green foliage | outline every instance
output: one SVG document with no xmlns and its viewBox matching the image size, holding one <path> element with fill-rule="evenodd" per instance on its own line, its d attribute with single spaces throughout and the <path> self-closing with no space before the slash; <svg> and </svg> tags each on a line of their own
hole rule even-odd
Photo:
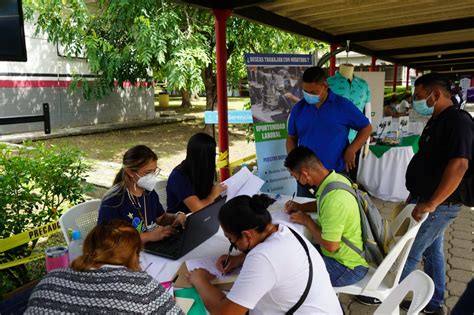
<svg viewBox="0 0 474 315">
<path fill-rule="evenodd" d="M 82 160 L 82 153 L 78 150 L 69 148 L 49 147 L 42 145 L 37 145 L 33 147 L 20 147 L 12 149 L 4 145 L 0 147 L 0 238 L 7 238 L 58 219 L 62 211 L 68 207 L 83 201 L 84 192 L 91 190 L 91 186 L 84 184 L 86 171 L 91 167 Z M 28 282 L 30 278 L 24 266 L 18 266 L 1 273 L 1 283 L 14 283 L 18 286 Z M 0 253 L 0 263 L 11 261 L 29 256 L 35 248 L 37 241 Z M 2 290 L 6 289 L 2 285 Z"/>
<path fill-rule="evenodd" d="M 396 92 L 395 92 L 397 99 L 397 103 L 401 102 L 404 98 L 406 94 L 406 87 L 404 86 L 397 86 L 396 88 Z M 386 86 L 385 88 L 384 86 L 384 104 L 390 103 L 392 98 L 393 92 L 393 87 L 389 86 L 391 87 Z M 411 93 L 411 91 L 408 92 Z"/>
<path fill-rule="evenodd" d="M 114 89 L 116 84 L 120 87 L 126 82 L 136 82 L 149 81 L 153 78 L 158 81 L 167 81 L 169 89 L 199 92 L 203 90 L 207 81 L 206 89 L 216 89 L 211 79 L 203 81 L 206 75 L 215 76 L 215 42 L 214 17 L 210 11 L 181 5 L 163 0 L 128 0 L 112 1 L 100 0 L 93 2 L 82 0 L 23 0 L 26 20 L 35 21 L 37 33 L 46 33 L 50 42 L 61 44 L 67 56 L 84 56 L 88 62 L 91 72 L 99 77 L 91 82 L 79 76 L 74 77 L 71 89 L 81 87 L 85 97 L 102 97 Z M 243 53 L 251 52 L 309 53 L 326 45 L 314 41 L 236 17 L 230 17 L 228 23 L 227 41 L 228 53 L 228 80 L 231 85 L 236 86 L 239 80 L 246 77 Z"/>
</svg>

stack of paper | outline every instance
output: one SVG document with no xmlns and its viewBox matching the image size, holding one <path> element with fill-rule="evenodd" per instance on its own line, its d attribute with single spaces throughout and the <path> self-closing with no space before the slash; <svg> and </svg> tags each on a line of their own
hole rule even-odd
<svg viewBox="0 0 474 315">
<path fill-rule="evenodd" d="M 248 167 L 243 167 L 241 170 L 223 182 L 227 187 L 227 197 L 226 202 L 233 198 L 237 196 L 244 195 L 252 196 L 258 193 L 265 181 L 254 175 L 246 168 Z"/>
</svg>

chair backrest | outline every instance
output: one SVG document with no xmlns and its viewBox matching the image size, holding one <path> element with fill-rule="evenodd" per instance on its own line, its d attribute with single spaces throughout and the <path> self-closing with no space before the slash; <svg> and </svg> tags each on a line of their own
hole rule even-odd
<svg viewBox="0 0 474 315">
<path fill-rule="evenodd" d="M 374 311 L 374 315 L 399 314 L 399 305 L 409 292 L 412 291 L 413 295 L 412 302 L 408 311 L 407 314 L 417 314 L 421 312 L 424 307 L 428 304 L 434 292 L 434 284 L 431 278 L 423 272 L 419 270 L 416 270 L 411 273 L 400 283 L 394 289 L 386 298 L 380 306 Z"/>
<path fill-rule="evenodd" d="M 98 211 L 100 206 L 101 200 L 95 199 L 97 200 L 90 200 L 79 204 L 72 207 L 62 214 L 59 220 L 61 229 L 68 245 L 69 245 L 70 241 L 69 229 L 74 230 L 79 230 L 81 233 L 81 238 L 84 239 L 89 232 L 97 225 Z"/>
<path fill-rule="evenodd" d="M 155 190 L 157 193 L 161 204 L 166 211 L 167 208 L 167 194 L 166 189 L 167 183 L 167 179 L 160 179 L 155 186 Z"/>
<path fill-rule="evenodd" d="M 411 214 L 415 206 L 413 203 L 404 208 L 391 224 L 392 229 L 395 240 L 387 255 L 375 271 L 373 275 L 366 285 L 364 290 L 376 291 L 384 279 L 388 277 L 387 281 L 384 283 L 389 285 L 389 288 L 394 288 L 398 283 L 406 261 L 416 236 L 421 225 L 427 217 L 427 213 L 423 215 L 422 219 L 418 222 L 414 220 Z M 400 235 L 401 231 L 403 235 L 398 239 L 397 235 Z M 403 233 L 402 229 L 407 230 Z"/>
</svg>

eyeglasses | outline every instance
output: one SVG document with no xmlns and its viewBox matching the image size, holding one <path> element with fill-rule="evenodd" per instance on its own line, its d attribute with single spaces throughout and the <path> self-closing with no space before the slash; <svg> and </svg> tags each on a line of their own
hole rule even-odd
<svg viewBox="0 0 474 315">
<path fill-rule="evenodd" d="M 161 170 L 158 166 L 155 170 L 152 170 L 145 173 L 144 174 L 143 176 L 148 176 L 146 175 L 152 174 L 156 176 L 158 176 L 160 174 Z"/>
</svg>

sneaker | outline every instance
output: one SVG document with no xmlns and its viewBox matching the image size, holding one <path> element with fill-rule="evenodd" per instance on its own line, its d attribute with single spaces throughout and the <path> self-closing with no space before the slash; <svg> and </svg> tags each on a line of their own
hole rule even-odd
<svg viewBox="0 0 474 315">
<path fill-rule="evenodd" d="M 442 306 L 436 307 L 430 306 L 432 305 L 427 305 L 422 311 L 422 313 L 427 314 L 444 315 L 444 310 Z M 401 302 L 400 307 L 403 310 L 408 311 L 409 308 L 411 304 L 411 301 L 409 300 L 405 300 Z"/>
<path fill-rule="evenodd" d="M 373 305 L 380 305 L 381 303 L 382 302 L 378 299 L 377 298 L 360 295 L 356 295 L 358 296 L 355 296 L 355 300 L 362 304 L 370 306 Z"/>
</svg>

